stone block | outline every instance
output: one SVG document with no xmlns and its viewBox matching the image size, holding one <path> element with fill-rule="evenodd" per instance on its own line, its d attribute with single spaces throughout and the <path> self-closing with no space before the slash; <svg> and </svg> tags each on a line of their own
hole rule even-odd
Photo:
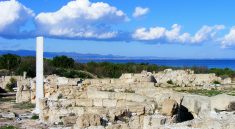
<svg viewBox="0 0 235 129">
<path fill-rule="evenodd" d="M 163 102 L 161 112 L 163 115 L 172 116 L 177 113 L 178 105 L 178 104 L 175 100 L 169 99 L 168 99 Z"/>
<path fill-rule="evenodd" d="M 117 104 L 117 100 L 105 99 L 103 99 L 103 106 L 106 107 L 116 107 Z"/>
<path fill-rule="evenodd" d="M 76 99 L 76 106 L 82 106 L 86 107 L 94 105 L 93 104 L 93 103 L 91 99 Z"/>
<path fill-rule="evenodd" d="M 93 106 L 100 107 L 104 106 L 103 105 L 103 100 L 101 99 L 93 99 Z"/>
<path fill-rule="evenodd" d="M 88 90 L 87 95 L 89 99 L 108 99 L 109 97 L 110 92 L 97 91 L 93 90 Z"/>
<path fill-rule="evenodd" d="M 131 93 L 126 93 L 126 100 L 130 101 L 139 102 L 144 102 L 148 99 L 146 97 L 139 95 Z"/>
<path fill-rule="evenodd" d="M 76 128 L 86 128 L 90 126 L 97 126 L 101 125 L 100 120 L 100 116 L 95 114 L 85 114 L 79 117 L 78 118 L 76 122 Z"/>
<path fill-rule="evenodd" d="M 10 119 L 15 118 L 15 114 L 11 112 L 2 112 L 4 113 L 0 113 L 0 116 L 4 118 L 9 118 Z"/>
<path fill-rule="evenodd" d="M 224 94 L 220 94 L 222 95 L 216 95 L 218 96 L 211 97 L 211 110 L 218 110 L 222 111 L 226 110 L 230 110 L 231 103 L 235 103 L 235 96 L 231 96 Z"/>
</svg>

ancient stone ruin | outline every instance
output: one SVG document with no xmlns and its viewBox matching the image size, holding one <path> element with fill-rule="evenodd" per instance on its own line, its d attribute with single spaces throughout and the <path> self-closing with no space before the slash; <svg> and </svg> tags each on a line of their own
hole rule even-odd
<svg viewBox="0 0 235 129">
<path fill-rule="evenodd" d="M 182 129 L 187 128 L 200 128 L 205 129 L 209 128 L 220 129 L 235 129 L 235 118 L 234 114 L 235 108 L 235 97 L 230 95 L 222 94 L 212 97 L 203 96 L 185 93 L 181 93 L 174 91 L 169 87 L 175 86 L 180 87 L 186 87 L 206 89 L 225 86 L 231 84 L 231 79 L 222 79 L 214 74 L 194 74 L 194 72 L 190 70 L 171 70 L 170 69 L 157 73 L 143 72 L 139 74 L 134 74 L 130 73 L 124 74 L 118 79 L 112 79 L 108 78 L 104 79 L 85 79 L 85 80 L 78 78 L 72 79 L 51 75 L 44 78 L 44 98 L 40 100 L 39 107 L 41 111 L 39 115 L 41 122 L 57 128 L 80 129 L 165 129 L 178 128 Z M 35 103 L 36 94 L 35 93 L 35 79 L 25 79 L 17 81 L 17 87 L 18 85 L 16 102 L 28 102 Z M 220 85 L 213 83 L 216 81 L 220 82 Z"/>
</svg>

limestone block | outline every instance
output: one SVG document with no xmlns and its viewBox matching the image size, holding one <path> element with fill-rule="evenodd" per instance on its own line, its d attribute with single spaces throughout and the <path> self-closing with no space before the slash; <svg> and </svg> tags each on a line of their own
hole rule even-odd
<svg viewBox="0 0 235 129">
<path fill-rule="evenodd" d="M 103 100 L 101 99 L 93 99 L 93 106 L 102 107 L 103 105 Z"/>
<path fill-rule="evenodd" d="M 91 126 L 87 128 L 85 129 L 105 129 L 105 127 L 101 126 Z"/>
<path fill-rule="evenodd" d="M 58 77 L 57 80 L 57 85 L 64 85 L 68 84 L 69 80 L 68 78 L 62 77 Z"/>
<path fill-rule="evenodd" d="M 200 116 L 202 118 L 206 117 L 208 114 L 208 113 L 210 110 L 211 103 L 210 102 L 210 98 L 206 96 L 193 95 L 189 94 L 185 94 L 182 101 L 182 105 L 187 108 L 189 112 L 191 112 L 194 116 L 195 117 Z"/>
<path fill-rule="evenodd" d="M 235 129 L 235 123 L 229 123 L 226 128 L 229 129 Z"/>
<path fill-rule="evenodd" d="M 109 97 L 110 92 L 96 91 L 92 90 L 88 90 L 87 95 L 89 99 L 108 99 Z"/>
<path fill-rule="evenodd" d="M 115 93 L 115 99 L 121 100 L 125 100 L 127 95 L 126 94 L 126 93 L 117 92 L 119 93 Z"/>
<path fill-rule="evenodd" d="M 4 118 L 11 118 L 9 119 L 14 118 L 15 118 L 15 114 L 11 112 L 2 112 L 4 113 L 0 113 L 0 116 Z"/>
<path fill-rule="evenodd" d="M 127 125 L 129 124 L 122 123 L 120 124 L 116 124 L 107 126 L 106 129 L 133 129 L 131 128 Z M 136 128 L 132 128 L 134 129 Z"/>
<path fill-rule="evenodd" d="M 152 116 L 144 116 L 143 123 L 143 129 L 153 129 L 161 127 L 160 126 L 165 124 L 167 120 L 167 117 L 159 115 L 154 115 Z"/>
<path fill-rule="evenodd" d="M 76 106 L 86 106 L 84 107 L 92 106 L 93 105 L 93 101 L 90 99 L 76 99 Z"/>
<path fill-rule="evenodd" d="M 131 118 L 129 122 L 130 129 L 131 128 L 136 129 L 140 129 L 142 125 L 142 120 L 141 122 L 140 116 L 135 116 L 131 117 Z"/>
<path fill-rule="evenodd" d="M 71 127 L 51 127 L 48 129 L 74 129 Z"/>
<path fill-rule="evenodd" d="M 85 128 L 91 126 L 97 126 L 101 125 L 100 120 L 100 116 L 95 114 L 84 114 L 79 117 L 78 118 L 76 122 L 76 128 Z"/>
<path fill-rule="evenodd" d="M 77 86 L 78 84 L 79 81 L 80 83 L 81 79 L 69 79 L 68 84 L 68 85 L 73 86 Z"/>
<path fill-rule="evenodd" d="M 72 111 L 72 113 L 74 113 L 79 116 L 84 114 L 85 112 L 84 107 L 71 107 L 67 109 Z"/>
<path fill-rule="evenodd" d="M 126 100 L 130 101 L 139 102 L 145 102 L 148 98 L 143 96 L 131 93 L 126 93 Z"/>
<path fill-rule="evenodd" d="M 31 113 L 22 113 L 24 114 L 19 114 L 18 117 L 22 119 L 30 119 L 35 115 Z"/>
<path fill-rule="evenodd" d="M 120 78 L 121 79 L 128 79 L 132 78 L 134 74 L 132 73 L 124 73 L 126 74 L 122 74 Z"/>
<path fill-rule="evenodd" d="M 31 100 L 31 94 L 29 90 L 27 91 L 20 91 L 22 92 L 18 91 L 18 93 L 16 95 L 16 102 L 19 103 L 26 102 L 30 102 Z"/>
<path fill-rule="evenodd" d="M 154 114 L 156 107 L 156 103 L 152 102 L 148 102 L 141 104 L 144 105 L 145 109 L 145 114 Z"/>
<path fill-rule="evenodd" d="M 48 107 L 47 103 L 48 99 L 44 98 L 40 99 L 39 100 L 39 109 L 42 110 L 43 110 Z"/>
<path fill-rule="evenodd" d="M 226 78 L 222 80 L 222 84 L 231 84 L 232 83 L 232 79 L 230 78 Z"/>
<path fill-rule="evenodd" d="M 103 84 L 107 84 L 111 83 L 111 80 L 109 79 L 101 79 L 101 83 Z"/>
<path fill-rule="evenodd" d="M 143 105 L 137 102 L 130 101 L 122 100 L 118 100 L 117 103 L 116 107 L 127 107 L 125 108 L 136 106 L 141 105 Z"/>
<path fill-rule="evenodd" d="M 130 106 L 128 110 L 133 113 L 138 114 L 136 115 L 141 115 L 145 114 L 145 106 L 141 105 L 136 105 L 138 106 Z"/>
<path fill-rule="evenodd" d="M 178 108 L 178 104 L 175 100 L 169 99 L 168 99 L 164 101 L 162 105 L 161 114 L 169 116 L 174 116 L 172 115 L 176 114 Z"/>
<path fill-rule="evenodd" d="M 117 104 L 117 100 L 105 99 L 103 99 L 103 106 L 106 107 L 116 107 Z"/>
<path fill-rule="evenodd" d="M 63 117 L 62 121 L 64 125 L 67 125 L 76 124 L 77 116 L 65 116 L 67 117 Z"/>
<path fill-rule="evenodd" d="M 64 107 L 74 107 L 76 103 L 76 100 L 74 99 L 59 99 L 58 101 L 61 106 Z"/>
<path fill-rule="evenodd" d="M 218 96 L 211 97 L 211 110 L 218 110 L 222 111 L 225 110 L 229 110 L 229 106 L 231 103 L 235 103 L 235 96 L 230 96 L 226 94 L 222 94 L 220 95 L 216 95 Z"/>
<path fill-rule="evenodd" d="M 86 107 L 85 113 L 86 111 L 86 113 L 95 114 L 104 115 L 108 113 L 109 111 L 109 109 L 108 108 L 98 107 Z"/>
</svg>

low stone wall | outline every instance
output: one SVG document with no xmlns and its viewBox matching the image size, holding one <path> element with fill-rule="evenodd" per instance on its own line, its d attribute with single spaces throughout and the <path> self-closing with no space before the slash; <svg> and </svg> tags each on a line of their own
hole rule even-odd
<svg viewBox="0 0 235 129">
<path fill-rule="evenodd" d="M 22 76 L 2 76 L 0 79 L 0 86 L 2 89 L 6 89 L 6 86 L 9 82 L 10 84 L 10 81 L 12 78 L 16 80 L 16 81 L 20 81 L 26 79 Z"/>
<path fill-rule="evenodd" d="M 188 127 L 187 124 L 183 124 L 185 120 L 186 122 L 194 121 L 189 126 L 196 127 L 202 127 L 207 124 L 202 119 L 210 121 L 215 119 L 210 115 L 214 113 L 217 118 L 219 114 L 215 112 L 227 111 L 235 112 L 235 97 L 226 95 L 221 95 L 210 97 L 175 92 L 169 88 L 163 88 L 159 87 L 159 84 L 166 85 L 171 78 L 172 82 L 181 86 L 191 86 L 200 88 L 209 87 L 207 86 L 213 87 L 211 84 L 215 81 L 224 81 L 212 74 L 194 74 L 193 71 L 181 70 L 178 71 L 166 70 L 165 71 L 154 74 L 146 72 L 139 74 L 124 74 L 118 79 L 90 79 L 82 80 L 78 78 L 70 79 L 53 75 L 49 76 L 44 79 L 44 86 L 45 98 L 40 101 L 40 107 L 41 111 L 39 115 L 41 121 L 47 124 L 60 126 L 61 125 L 72 128 L 81 129 L 111 129 L 115 128 L 120 129 L 150 129 L 170 127 L 175 126 L 184 127 Z M 24 80 L 18 81 L 17 102 L 24 102 L 29 101 L 33 103 L 35 102 L 35 94 L 36 84 L 34 79 Z M 231 117 L 230 122 L 235 123 L 234 117 Z M 228 122 L 224 122 L 222 126 L 229 126 Z"/>
<path fill-rule="evenodd" d="M 51 76 L 47 76 L 44 80 L 44 96 L 47 98 L 52 95 L 57 93 L 58 89 L 58 87 L 69 86 L 77 86 L 77 87 L 81 86 L 81 84 L 82 80 L 79 78 L 72 79 L 63 77 L 61 77 L 54 75 L 49 75 Z M 34 77 L 34 79 L 29 78 L 25 79 L 17 80 L 17 85 L 16 102 L 19 103 L 24 102 L 28 102 L 35 103 L 36 95 L 36 81 Z"/>
<path fill-rule="evenodd" d="M 190 125 L 197 127 L 205 126 L 206 123 L 201 123 L 201 126 L 198 125 L 202 119 L 208 120 L 212 120 L 211 113 L 217 111 L 234 111 L 235 96 L 221 95 L 210 97 L 174 92 L 171 90 L 160 88 L 153 85 L 142 87 L 133 83 L 128 86 L 133 87 L 132 92 L 122 91 L 115 91 L 115 86 L 113 90 L 106 91 L 102 91 L 94 85 L 86 86 L 86 88 L 71 86 L 59 87 L 57 93 L 52 96 L 41 100 L 41 108 L 40 119 L 44 122 L 51 125 L 58 124 L 62 124 L 76 128 L 97 128 L 110 129 L 115 128 L 134 129 L 138 128 L 143 129 L 153 129 L 163 127 L 164 129 L 167 125 L 172 126 L 173 123 L 177 124 L 179 114 L 181 114 L 181 120 L 187 119 L 189 116 L 197 122 Z M 187 127 L 187 125 L 177 125 L 181 127 Z M 234 119 L 232 116 L 231 121 L 235 122 Z M 103 85 L 105 88 L 109 83 Z M 187 117 L 186 118 L 182 117 L 182 114 Z M 225 122 L 226 125 L 230 123 Z"/>
<path fill-rule="evenodd" d="M 173 85 L 184 86 L 182 87 L 189 86 L 195 86 L 208 87 L 214 85 L 214 81 L 219 82 L 222 84 L 229 84 L 232 82 L 231 78 L 228 78 L 222 79 L 214 74 L 194 74 L 194 72 L 190 70 L 177 70 L 167 69 L 163 71 L 158 73 L 154 74 L 155 80 L 156 78 L 157 83 L 162 84 L 167 84 L 172 83 Z"/>
</svg>

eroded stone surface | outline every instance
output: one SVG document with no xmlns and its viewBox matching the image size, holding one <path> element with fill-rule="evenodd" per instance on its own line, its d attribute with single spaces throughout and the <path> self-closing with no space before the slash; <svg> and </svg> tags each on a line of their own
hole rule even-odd
<svg viewBox="0 0 235 129">
<path fill-rule="evenodd" d="M 225 129 L 234 127 L 234 116 L 230 115 L 227 117 L 219 112 L 217 111 L 224 111 L 227 113 L 234 111 L 234 97 L 226 95 L 222 95 L 211 97 L 175 92 L 169 88 L 161 88 L 164 87 L 178 85 L 178 87 L 182 87 L 189 86 L 203 89 L 204 88 L 213 87 L 214 80 L 223 83 L 229 83 L 229 79 L 223 80 L 213 74 L 195 74 L 190 70 L 171 70 L 169 69 L 162 72 L 156 73 L 145 72 L 138 74 L 131 74 L 133 73 L 124 74 L 118 79 L 87 79 L 81 82 L 81 79 L 70 79 L 54 76 L 48 76 L 45 80 L 45 99 L 40 100 L 40 108 L 42 111 L 39 115 L 41 121 L 49 125 L 58 125 L 63 124 L 64 127 L 71 126 L 74 128 L 88 129 L 144 129 L 187 128 L 191 128 L 220 127 Z M 30 97 L 18 97 L 21 101 L 24 98 L 30 98 L 29 101 L 34 102 L 35 90 L 34 83 L 36 82 L 32 81 L 30 91 Z M 22 95 L 23 90 L 19 90 L 19 96 Z M 170 79 L 173 84 L 168 84 Z M 221 119 L 224 123 L 220 123 Z"/>
</svg>

